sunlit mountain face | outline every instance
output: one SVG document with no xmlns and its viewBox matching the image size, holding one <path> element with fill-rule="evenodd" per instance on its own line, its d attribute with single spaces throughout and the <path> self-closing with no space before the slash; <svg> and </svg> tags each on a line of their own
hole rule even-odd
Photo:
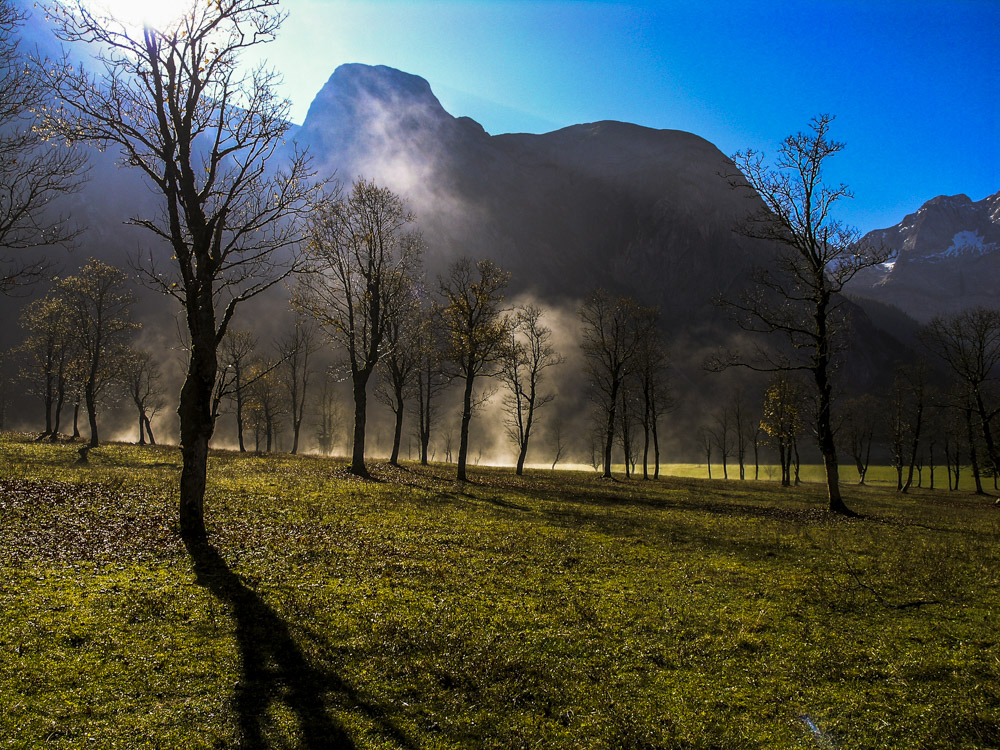
<svg viewBox="0 0 1000 750">
<path fill-rule="evenodd" d="M 936 315 L 952 313 L 976 305 L 997 306 L 997 290 L 1000 285 L 1000 192 L 975 202 L 966 195 L 939 196 L 930 200 L 895 226 L 869 233 L 864 241 L 882 244 L 892 251 L 889 262 L 859 275 L 852 287 L 852 293 L 894 305 L 918 320 L 925 322 Z"/>
</svg>

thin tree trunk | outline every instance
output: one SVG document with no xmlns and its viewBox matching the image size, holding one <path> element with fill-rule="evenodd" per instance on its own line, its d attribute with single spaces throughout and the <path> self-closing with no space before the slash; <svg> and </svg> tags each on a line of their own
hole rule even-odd
<svg viewBox="0 0 1000 750">
<path fill-rule="evenodd" d="M 96 399 L 92 381 L 88 381 L 85 387 L 85 401 L 88 417 L 90 432 L 90 437 L 89 446 L 93 448 L 99 446 Z"/>
<path fill-rule="evenodd" d="M 474 375 L 467 375 L 463 398 L 463 408 L 460 432 L 460 442 L 457 471 L 457 479 L 460 481 L 467 481 L 466 466 L 468 454 L 469 434 L 469 428 L 471 420 L 472 402 L 472 396 L 474 379 Z"/>
<path fill-rule="evenodd" d="M 244 454 L 246 450 L 244 439 L 244 428 L 243 409 L 244 405 L 243 392 L 243 387 L 237 372 L 235 388 L 236 404 L 236 420 L 237 426 L 239 451 Z"/>
<path fill-rule="evenodd" d="M 60 427 L 61 417 L 61 412 L 63 408 L 65 397 L 65 386 L 61 385 L 57 387 L 57 396 L 54 411 L 53 427 L 49 438 L 51 442 L 57 442 Z"/>
<path fill-rule="evenodd" d="M 615 421 L 617 405 L 618 387 L 618 383 L 613 383 L 609 401 L 610 405 L 608 412 L 605 433 L 604 460 L 604 465 L 603 478 L 612 478 L 612 457 Z"/>
<path fill-rule="evenodd" d="M 654 450 L 654 480 L 658 479 L 660 471 L 660 453 L 658 441 L 657 426 L 655 415 L 651 420 L 651 427 Z"/>
<path fill-rule="evenodd" d="M 825 280 L 821 277 L 817 286 L 823 291 L 818 302 L 814 320 L 816 325 L 817 343 L 816 361 L 813 372 L 818 394 L 817 429 L 820 449 L 824 462 L 829 502 L 828 507 L 831 512 L 847 515 L 854 515 L 842 499 L 839 481 L 839 469 L 832 420 L 832 386 L 829 380 L 830 357 L 828 349 L 829 337 L 827 315 L 830 294 L 826 291 Z"/>
<path fill-rule="evenodd" d="M 401 390 L 397 388 L 395 394 L 396 403 L 395 416 L 395 424 L 392 450 L 390 460 L 390 464 L 394 466 L 398 466 L 398 460 L 401 442 L 403 424 L 404 406 Z"/>
<path fill-rule="evenodd" d="M 979 463 L 975 443 L 975 437 L 972 425 L 972 407 L 965 408 L 967 429 L 970 448 L 970 456 L 971 466 L 976 488 L 976 494 L 981 495 L 986 494 L 982 486 Z"/>
<path fill-rule="evenodd" d="M 532 384 L 527 400 L 527 412 L 524 425 L 524 429 L 516 469 L 516 475 L 523 475 L 523 470 L 526 459 L 531 431 L 533 423 L 533 415 L 536 398 L 534 384 Z"/>
</svg>

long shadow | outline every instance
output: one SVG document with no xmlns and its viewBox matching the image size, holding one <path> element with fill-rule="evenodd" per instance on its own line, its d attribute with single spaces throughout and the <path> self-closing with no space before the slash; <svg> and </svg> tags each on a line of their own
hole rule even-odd
<svg viewBox="0 0 1000 750">
<path fill-rule="evenodd" d="M 332 695 L 348 705 L 360 707 L 377 721 L 381 712 L 377 707 L 368 705 L 337 676 L 311 665 L 296 642 L 286 622 L 232 571 L 216 549 L 208 541 L 184 543 L 192 559 L 197 582 L 228 606 L 235 623 L 242 670 L 241 678 L 236 688 L 236 704 L 240 729 L 240 747 L 250 750 L 267 747 L 266 735 L 268 708 L 271 703 L 280 701 L 296 716 L 301 733 L 301 747 L 334 750 L 352 750 L 355 745 L 342 727 L 331 719 L 324 704 L 324 696 Z M 381 728 L 403 747 L 412 747 L 413 743 L 398 728 L 383 720 Z"/>
</svg>

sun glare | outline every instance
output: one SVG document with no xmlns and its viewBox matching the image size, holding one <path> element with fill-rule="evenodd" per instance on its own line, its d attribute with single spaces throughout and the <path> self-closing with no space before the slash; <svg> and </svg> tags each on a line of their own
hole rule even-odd
<svg viewBox="0 0 1000 750">
<path fill-rule="evenodd" d="M 90 0 L 89 5 L 95 13 L 105 14 L 126 26 L 139 27 L 146 25 L 159 29 L 167 28 L 192 6 L 193 0 Z"/>
</svg>

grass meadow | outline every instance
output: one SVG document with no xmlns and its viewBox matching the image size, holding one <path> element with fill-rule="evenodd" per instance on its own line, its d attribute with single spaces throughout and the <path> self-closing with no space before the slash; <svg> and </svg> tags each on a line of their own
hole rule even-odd
<svg viewBox="0 0 1000 750">
<path fill-rule="evenodd" d="M 176 533 L 176 490 L 181 456 L 177 448 L 109 445 L 93 450 L 88 466 L 75 466 L 76 446 L 37 444 L 25 436 L 5 434 L 0 446 L 0 748 L 951 748 L 1000 748 L 1000 507 L 971 493 L 921 489 L 902 497 L 889 487 L 844 485 L 845 497 L 860 519 L 829 516 L 821 483 L 783 489 L 775 483 L 666 476 L 657 481 L 601 479 L 592 472 L 474 468 L 466 485 L 453 481 L 453 466 L 372 466 L 378 482 L 356 481 L 343 462 L 323 458 L 212 453 L 206 507 L 212 547 L 187 550 Z"/>
</svg>

